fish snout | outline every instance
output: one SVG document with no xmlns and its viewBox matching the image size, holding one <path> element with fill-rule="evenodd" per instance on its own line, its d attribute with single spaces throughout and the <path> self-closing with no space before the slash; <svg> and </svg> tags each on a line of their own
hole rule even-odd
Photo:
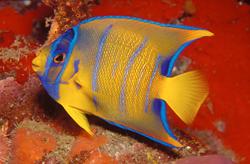
<svg viewBox="0 0 250 164">
<path fill-rule="evenodd" d="M 32 60 L 32 68 L 38 75 L 42 75 L 43 71 L 43 66 L 42 68 L 43 64 L 40 56 L 38 56 Z"/>
</svg>

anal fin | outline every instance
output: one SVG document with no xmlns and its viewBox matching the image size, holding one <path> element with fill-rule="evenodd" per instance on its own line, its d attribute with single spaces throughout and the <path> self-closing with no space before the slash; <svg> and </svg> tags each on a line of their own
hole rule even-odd
<svg viewBox="0 0 250 164">
<path fill-rule="evenodd" d="M 103 119 L 110 124 L 120 128 L 126 130 L 136 133 L 145 137 L 156 142 L 165 146 L 171 147 L 173 148 L 178 147 L 182 147 L 184 146 L 175 139 L 169 136 L 163 139 L 164 138 L 159 138 L 159 136 L 153 135 L 151 136 L 145 133 L 137 131 L 137 130 L 130 128 L 114 122 L 110 121 Z"/>
</svg>

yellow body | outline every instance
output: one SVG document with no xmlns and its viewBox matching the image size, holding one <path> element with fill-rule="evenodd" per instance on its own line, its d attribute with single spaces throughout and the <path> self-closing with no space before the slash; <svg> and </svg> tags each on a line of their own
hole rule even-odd
<svg viewBox="0 0 250 164">
<path fill-rule="evenodd" d="M 191 72 L 172 78 L 168 78 L 161 75 L 161 64 L 168 56 L 173 55 L 180 46 L 187 42 L 205 36 L 209 36 L 213 34 L 205 30 L 190 30 L 177 28 L 161 27 L 157 25 L 126 19 L 110 19 L 95 20 L 79 25 L 77 35 L 78 35 L 66 67 L 60 79 L 59 90 L 59 98 L 55 100 L 61 104 L 74 120 L 83 128 L 91 134 L 92 133 L 89 127 L 85 114 L 92 114 L 107 120 L 123 126 L 150 137 L 170 144 L 177 147 L 182 146 L 176 139 L 166 132 L 161 119 L 152 108 L 154 99 L 158 98 L 164 100 L 183 121 L 187 123 L 191 123 L 208 92 L 206 85 L 200 76 L 197 72 Z M 74 62 L 79 59 L 78 71 L 74 73 L 75 69 Z M 41 60 L 38 56 L 34 61 L 35 65 Z"/>
</svg>

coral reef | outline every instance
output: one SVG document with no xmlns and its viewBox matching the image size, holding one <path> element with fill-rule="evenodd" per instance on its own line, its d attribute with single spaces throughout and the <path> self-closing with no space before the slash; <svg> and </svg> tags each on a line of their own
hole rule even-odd
<svg viewBox="0 0 250 164">
<path fill-rule="evenodd" d="M 199 157 L 188 157 L 181 159 L 178 160 L 174 162 L 170 162 L 172 163 L 177 164 L 203 164 L 201 163 L 206 164 L 233 164 L 231 163 L 233 162 L 228 159 L 220 155 L 205 155 L 207 156 Z"/>
<path fill-rule="evenodd" d="M 4 122 L 8 121 L 9 123 L 9 128 L 12 129 L 15 125 L 15 123 L 17 123 L 23 120 L 23 119 L 34 118 L 39 115 L 39 118 L 45 117 L 42 110 L 39 106 L 35 105 L 37 102 L 37 97 L 33 95 L 35 95 L 41 90 L 39 80 L 33 76 L 24 85 L 19 84 L 15 81 L 13 77 L 9 77 L 4 80 L 0 80 L 0 101 L 1 99 L 0 108 L 0 112 L 1 118 Z"/>
<path fill-rule="evenodd" d="M 41 162 L 39 163 L 48 162 L 53 162 L 51 161 L 62 163 L 69 161 L 73 163 L 89 161 L 89 163 L 96 163 L 92 161 L 104 160 L 108 161 L 112 161 L 112 159 L 106 155 L 97 150 L 97 149 L 104 141 L 101 136 L 93 139 L 86 135 L 77 137 L 77 138 L 74 137 L 61 132 L 59 132 L 52 128 L 46 123 L 26 120 L 18 124 L 12 135 L 12 146 L 11 157 L 9 161 L 13 163 L 28 163 Z M 97 158 L 94 157 L 97 156 Z"/>
<path fill-rule="evenodd" d="M 29 129 L 22 128 L 18 128 L 15 132 L 15 134 L 13 138 L 12 149 L 12 158 L 10 161 L 13 163 L 33 163 L 33 162 L 38 160 L 47 152 L 53 151 L 54 150 L 56 146 L 56 141 L 54 137 L 49 134 L 42 131 L 38 132 L 35 132 Z"/>
<path fill-rule="evenodd" d="M 9 162 L 18 163 L 62 163 L 66 162 L 73 163 L 164 163 L 168 162 L 179 163 L 199 163 L 203 162 L 210 163 L 231 163 L 231 161 L 245 163 L 250 162 L 248 139 L 248 124 L 249 116 L 246 111 L 249 107 L 249 72 L 247 55 L 250 50 L 249 9 L 249 0 L 223 0 L 219 2 L 215 0 L 204 1 L 192 0 L 161 0 L 151 1 L 131 0 L 127 1 L 117 0 L 70 0 L 66 2 L 58 0 L 43 0 L 44 4 L 36 0 L 26 1 L 0 1 L 0 9 L 0 123 L 0 164 Z M 35 52 L 46 40 L 48 44 L 63 32 L 83 19 L 98 15 L 129 15 L 167 23 L 184 24 L 206 28 L 214 32 L 216 37 L 202 41 L 198 41 L 184 52 L 185 57 L 180 58 L 174 69 L 174 74 L 178 74 L 192 68 L 202 69 L 208 79 L 210 86 L 210 97 L 201 109 L 195 122 L 189 129 L 176 119 L 174 114 L 169 111 L 171 123 L 175 125 L 174 132 L 178 138 L 185 147 L 181 149 L 169 149 L 135 134 L 112 126 L 94 117 L 90 117 L 92 127 L 95 131 L 95 137 L 91 138 L 77 126 L 61 107 L 50 98 L 42 88 L 39 81 L 31 69 L 31 60 L 35 57 Z"/>
<path fill-rule="evenodd" d="M 51 28 L 49 33 L 48 42 L 49 43 L 52 41 L 61 34 L 73 26 L 77 24 L 82 20 L 89 17 L 90 15 L 90 10 L 89 12 L 90 7 L 99 4 L 99 0 L 80 0 L 82 1 L 68 0 L 65 4 L 65 1 L 57 0 L 43 0 L 44 3 L 50 7 L 55 9 L 55 14 L 53 18 L 53 20 L 51 20 Z"/>
</svg>

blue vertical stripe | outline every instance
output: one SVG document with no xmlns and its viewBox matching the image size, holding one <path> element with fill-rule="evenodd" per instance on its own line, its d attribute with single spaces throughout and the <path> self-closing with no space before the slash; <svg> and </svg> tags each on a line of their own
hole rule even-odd
<svg viewBox="0 0 250 164">
<path fill-rule="evenodd" d="M 127 81 L 127 77 L 130 69 L 131 69 L 131 67 L 133 64 L 136 58 L 140 53 L 143 48 L 144 48 L 147 41 L 147 39 L 145 39 L 139 46 L 132 55 L 129 59 L 129 60 L 125 69 L 125 71 L 123 79 L 121 88 L 120 101 L 120 110 L 123 111 L 125 110 L 125 90 Z"/>
<path fill-rule="evenodd" d="M 136 95 L 140 94 L 139 93 L 140 86 L 141 80 L 142 79 L 146 68 L 146 64 L 144 64 L 140 72 L 140 75 L 137 82 L 136 91 Z"/>
<path fill-rule="evenodd" d="M 74 74 L 78 72 L 79 70 L 79 66 L 80 60 L 78 59 L 79 60 L 75 60 L 74 63 Z"/>
<path fill-rule="evenodd" d="M 46 70 L 44 74 L 41 78 L 41 81 L 43 85 L 51 97 L 52 97 L 56 100 L 60 98 L 59 95 L 59 86 L 61 78 L 66 68 L 70 58 L 75 45 L 78 37 L 78 30 L 79 26 L 74 26 L 72 29 L 74 33 L 72 40 L 70 42 L 66 56 L 66 58 L 63 64 L 62 70 L 61 70 L 56 79 L 54 84 L 48 84 L 46 80 L 49 70 L 50 67 L 53 62 L 53 57 L 51 56 L 55 55 L 54 53 L 57 47 L 67 34 L 69 32 L 67 32 L 63 35 L 62 35 L 52 44 L 50 52 L 50 56 L 48 58 L 46 63 L 45 70 Z"/>
<path fill-rule="evenodd" d="M 114 75 L 115 76 L 118 65 L 118 63 L 115 63 L 112 70 L 112 76 L 114 79 Z"/>
<path fill-rule="evenodd" d="M 151 77 L 150 80 L 147 90 L 146 95 L 145 104 L 145 108 L 144 109 L 146 113 L 148 111 L 149 99 L 150 91 L 152 84 L 153 81 L 157 72 L 160 62 L 162 58 L 160 55 L 158 55 L 156 60 L 154 69 Z"/>
<path fill-rule="evenodd" d="M 74 73 L 69 77 L 72 78 L 77 72 L 78 74 L 79 69 L 79 65 L 80 61 L 79 59 L 77 60 L 75 60 L 74 63 Z"/>
<path fill-rule="evenodd" d="M 97 89 L 97 76 L 100 65 L 101 58 L 103 53 L 103 48 L 109 34 L 113 25 L 112 24 L 108 26 L 104 31 L 102 36 L 101 37 L 99 44 L 98 51 L 96 56 L 95 65 L 93 73 L 92 87 L 93 91 L 96 91 Z"/>
</svg>

